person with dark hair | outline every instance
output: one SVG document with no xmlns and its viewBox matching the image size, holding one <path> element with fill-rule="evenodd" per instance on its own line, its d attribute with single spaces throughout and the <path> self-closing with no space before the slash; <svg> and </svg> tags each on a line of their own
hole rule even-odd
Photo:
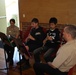
<svg viewBox="0 0 76 75">
<path fill-rule="evenodd" d="M 53 17 L 51 19 L 50 17 L 49 23 L 54 23 L 56 25 L 58 21 L 57 22 L 57 18 Z"/>
<path fill-rule="evenodd" d="M 15 23 L 15 19 L 10 19 L 10 24 L 12 20 L 13 23 Z"/>
<path fill-rule="evenodd" d="M 33 50 L 37 48 L 42 46 L 43 45 L 43 41 L 45 37 L 45 34 L 42 27 L 40 25 L 39 27 L 39 22 L 37 18 L 33 18 L 31 22 L 31 25 L 32 27 L 29 34 L 27 38 L 27 42 L 25 42 L 25 43 L 27 50 L 30 50 L 28 51 L 33 52 Z"/>
<path fill-rule="evenodd" d="M 28 36 L 26 39 L 25 44 L 26 49 L 28 52 L 32 52 L 37 48 L 41 47 L 43 45 L 43 41 L 45 38 L 46 37 L 45 32 L 44 32 L 42 27 L 40 26 L 39 25 L 39 20 L 37 18 L 33 18 L 31 22 L 31 27 L 32 27 Z M 25 65 L 22 66 L 22 70 L 24 70 L 30 67 L 29 61 L 29 57 L 25 54 L 23 54 L 27 56 L 25 58 L 24 55 L 22 60 L 24 61 L 25 59 Z"/>
<path fill-rule="evenodd" d="M 60 43 L 60 32 L 56 27 L 57 22 L 57 18 L 53 17 L 51 19 L 50 17 L 49 24 L 49 31 L 48 29 L 46 33 L 47 35 L 47 36 L 43 42 L 44 44 L 42 47 L 38 48 L 36 50 L 35 49 L 33 53 L 34 53 L 35 62 L 40 62 L 41 60 L 40 59 L 40 55 L 43 51 L 45 53 L 44 56 L 44 57 L 47 63 L 47 61 L 52 61 L 53 59 L 54 58 L 50 59 L 50 55 L 52 51 L 54 52 L 55 51 L 56 53 L 56 50 L 55 50 L 58 46 Z M 52 50 L 51 51 L 48 49 L 52 48 Z"/>
<path fill-rule="evenodd" d="M 31 22 L 38 23 L 39 25 L 39 20 L 37 18 L 33 18 Z"/>
<path fill-rule="evenodd" d="M 67 42 L 63 45 L 61 46 L 57 52 L 56 56 L 52 62 L 48 62 L 44 64 L 45 63 L 35 63 L 33 66 L 34 70 L 36 74 L 37 75 L 45 75 L 45 73 L 49 74 L 50 75 L 68 75 L 69 70 L 76 65 L 76 26 L 72 25 L 69 25 L 65 27 L 63 33 L 63 37 Z"/>
<path fill-rule="evenodd" d="M 10 46 L 6 44 L 5 43 L 4 48 L 7 53 L 8 57 L 6 61 L 9 62 L 10 65 L 13 65 L 13 60 L 14 50 L 15 44 L 12 38 L 10 37 L 13 37 L 18 38 L 19 34 L 19 29 L 16 25 L 15 27 L 15 19 L 10 19 L 9 23 L 10 21 L 10 25 L 11 26 L 7 27 L 7 37 L 9 38 L 10 42 L 12 45 L 13 46 Z"/>
</svg>

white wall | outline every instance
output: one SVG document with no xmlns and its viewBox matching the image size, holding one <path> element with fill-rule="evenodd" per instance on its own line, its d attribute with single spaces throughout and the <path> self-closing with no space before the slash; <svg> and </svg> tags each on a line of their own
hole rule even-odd
<svg viewBox="0 0 76 75">
<path fill-rule="evenodd" d="M 2 32 L 6 33 L 6 26 L 7 28 L 6 18 L 5 17 L 3 18 L 1 17 L 6 16 L 5 4 L 5 0 L 0 0 L 0 32 Z"/>
</svg>

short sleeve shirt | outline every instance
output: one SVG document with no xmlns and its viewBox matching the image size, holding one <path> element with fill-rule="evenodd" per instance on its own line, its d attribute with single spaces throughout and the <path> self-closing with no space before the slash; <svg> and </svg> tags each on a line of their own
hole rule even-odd
<svg viewBox="0 0 76 75">
<path fill-rule="evenodd" d="M 10 36 L 16 37 L 19 33 L 19 28 L 16 26 L 12 27 L 11 26 L 7 27 L 7 35 L 12 35 Z"/>
<path fill-rule="evenodd" d="M 53 62 L 52 61 L 52 65 L 53 65 L 61 71 L 64 72 L 68 72 L 70 68 L 72 68 L 76 63 L 76 40 L 75 40 L 68 42 L 64 45 L 58 50 L 57 55 Z"/>
</svg>

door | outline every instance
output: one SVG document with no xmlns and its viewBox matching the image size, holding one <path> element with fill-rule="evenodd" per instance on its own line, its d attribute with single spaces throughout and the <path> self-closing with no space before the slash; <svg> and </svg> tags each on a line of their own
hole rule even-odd
<svg viewBox="0 0 76 75">
<path fill-rule="evenodd" d="M 6 21 L 6 15 L 5 4 L 5 0 L 0 0 L 0 32 L 6 33 L 7 22 Z"/>
</svg>

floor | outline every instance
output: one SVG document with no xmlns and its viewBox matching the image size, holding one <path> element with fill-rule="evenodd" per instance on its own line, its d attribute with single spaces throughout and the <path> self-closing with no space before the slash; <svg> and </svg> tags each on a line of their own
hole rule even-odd
<svg viewBox="0 0 76 75">
<path fill-rule="evenodd" d="M 11 67 L 7 66 L 11 69 L 8 70 L 8 74 L 7 74 L 7 70 L 2 70 L 5 69 L 6 69 L 6 64 L 5 60 L 4 49 L 0 48 L 0 75 L 17 75 L 21 75 L 20 72 L 20 70 L 18 68 L 16 63 L 19 61 L 19 54 L 17 48 L 15 49 L 14 56 L 14 60 L 13 58 L 14 62 L 14 66 L 13 67 L 9 66 Z M 23 75 L 32 75 L 30 74 L 35 75 L 34 71 L 32 67 L 32 65 L 34 62 L 33 58 L 30 58 L 30 60 L 31 68 L 27 70 L 22 71 L 22 75 Z M 7 65 L 8 65 L 8 64 L 7 63 Z"/>
<path fill-rule="evenodd" d="M 17 75 L 21 75 L 19 70 L 16 65 L 16 64 L 19 60 L 19 54 L 17 48 L 15 49 L 14 56 L 14 66 L 12 67 L 10 67 L 9 71 L 8 69 L 8 74 L 7 74 L 7 70 L 1 70 L 5 68 L 6 68 L 5 61 L 4 49 L 0 48 L 0 75 Z M 31 68 L 27 70 L 22 71 L 22 75 L 35 75 L 33 68 L 31 67 Z M 32 65 L 34 62 L 33 56 L 30 60 L 30 62 L 31 66 L 32 66 Z M 76 75 L 76 66 L 73 73 L 73 75 Z"/>
</svg>

